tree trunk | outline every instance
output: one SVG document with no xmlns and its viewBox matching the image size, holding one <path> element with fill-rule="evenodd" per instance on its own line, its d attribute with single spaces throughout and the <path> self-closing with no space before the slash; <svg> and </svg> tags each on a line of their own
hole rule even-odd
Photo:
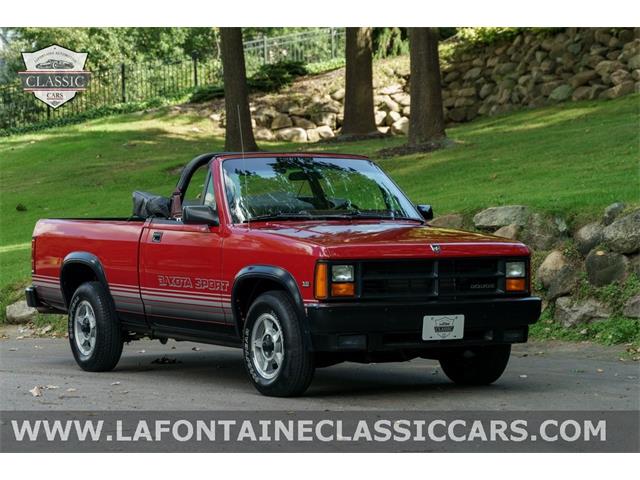
<svg viewBox="0 0 640 480">
<path fill-rule="evenodd" d="M 409 129 L 409 145 L 417 146 L 444 139 L 446 135 L 444 121 L 438 49 L 438 33 L 437 28 L 411 28 L 409 36 L 410 46 L 410 87 L 411 111 Z"/>
<path fill-rule="evenodd" d="M 377 132 L 374 114 L 372 76 L 372 29 L 368 27 L 360 28 L 351 27 L 346 29 L 346 80 L 344 110 L 344 120 L 342 130 L 342 135 L 365 135 Z"/>
<path fill-rule="evenodd" d="M 225 150 L 229 152 L 252 151 L 258 150 L 252 130 L 251 117 L 249 106 L 245 64 L 241 28 L 237 27 L 220 28 L 225 100 L 225 122 L 226 126 L 225 139 Z"/>
</svg>

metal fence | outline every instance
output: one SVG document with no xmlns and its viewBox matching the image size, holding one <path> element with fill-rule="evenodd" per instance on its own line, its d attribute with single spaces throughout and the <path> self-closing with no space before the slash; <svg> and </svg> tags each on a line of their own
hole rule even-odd
<svg viewBox="0 0 640 480">
<path fill-rule="evenodd" d="M 177 97 L 190 92 L 199 86 L 222 85 L 222 67 L 219 59 L 204 60 L 195 58 L 190 60 L 171 63 L 141 64 L 123 64 L 108 69 L 93 71 L 91 81 L 86 91 L 79 94 L 71 101 L 56 109 L 52 109 L 29 93 L 23 91 L 19 83 L 0 85 L 0 130 L 29 126 L 58 118 L 72 117 L 105 107 Z M 261 65 L 287 61 L 300 61 L 308 64 L 325 61 L 344 56 L 344 29 L 325 28 L 291 35 L 247 41 L 244 45 L 247 74 L 251 76 Z"/>
</svg>

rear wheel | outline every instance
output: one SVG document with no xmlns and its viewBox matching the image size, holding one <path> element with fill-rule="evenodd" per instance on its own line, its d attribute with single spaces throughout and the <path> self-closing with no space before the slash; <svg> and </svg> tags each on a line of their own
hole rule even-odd
<svg viewBox="0 0 640 480">
<path fill-rule="evenodd" d="M 285 397 L 301 395 L 308 387 L 313 377 L 314 371 L 313 356 L 306 348 L 298 316 L 290 298 L 286 293 L 279 291 L 271 291 L 259 296 L 250 307 L 243 330 L 243 348 L 245 367 L 255 387 L 260 393 L 270 396 Z"/>
<path fill-rule="evenodd" d="M 440 359 L 440 364 L 447 377 L 457 384 L 468 385 L 487 385 L 496 381 L 503 373 L 508 363 L 510 357 L 511 345 L 496 345 L 458 350 Z"/>
<path fill-rule="evenodd" d="M 89 282 L 81 284 L 73 295 L 69 308 L 68 331 L 70 344 L 75 360 L 82 369 L 95 372 L 112 370 L 120 359 L 123 347 L 123 342 L 119 324 L 112 300 L 106 288 L 99 282 Z"/>
</svg>

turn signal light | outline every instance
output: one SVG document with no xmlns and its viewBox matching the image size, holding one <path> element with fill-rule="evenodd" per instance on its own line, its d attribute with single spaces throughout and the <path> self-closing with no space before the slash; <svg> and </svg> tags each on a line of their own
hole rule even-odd
<svg viewBox="0 0 640 480">
<path fill-rule="evenodd" d="M 508 278 L 510 279 L 506 279 L 506 291 L 524 291 L 526 288 L 526 283 L 524 278 Z"/>
<path fill-rule="evenodd" d="M 315 273 L 314 290 L 315 298 L 320 299 L 326 299 L 328 296 L 328 267 L 326 263 L 317 263 Z"/>
<path fill-rule="evenodd" d="M 331 288 L 331 295 L 335 297 L 354 296 L 355 292 L 353 283 L 332 283 Z"/>
</svg>

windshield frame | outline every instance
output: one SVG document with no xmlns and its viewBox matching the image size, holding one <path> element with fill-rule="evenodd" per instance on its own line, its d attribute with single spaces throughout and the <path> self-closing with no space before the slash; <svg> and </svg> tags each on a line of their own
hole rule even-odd
<svg viewBox="0 0 640 480">
<path fill-rule="evenodd" d="M 425 223 L 423 218 L 417 209 L 415 205 L 393 179 L 378 165 L 369 158 L 361 156 L 352 156 L 341 154 L 319 154 L 299 153 L 259 154 L 253 153 L 244 157 L 237 155 L 221 158 L 219 164 L 219 172 L 221 176 L 221 193 L 225 203 L 230 224 L 234 225 L 245 226 L 253 222 L 276 221 L 344 221 L 362 220 L 367 221 L 412 221 Z M 407 215 L 385 216 L 377 216 L 369 214 L 367 210 L 363 210 L 361 215 L 353 214 L 353 212 L 337 210 L 334 215 L 326 215 L 322 214 L 305 216 L 301 215 L 294 219 L 295 215 L 283 215 L 280 220 L 275 213 L 274 218 L 264 219 L 252 218 L 242 221 L 235 221 L 233 213 L 233 209 L 228 195 L 227 184 L 229 177 L 224 164 L 229 161 L 247 161 L 247 167 L 251 169 L 251 162 L 276 159 L 281 157 L 292 158 L 302 158 L 314 162 L 318 160 L 358 161 L 365 162 L 374 169 L 393 187 L 397 190 L 397 196 L 403 210 L 406 210 Z M 244 192 L 240 188 L 240 197 Z"/>
</svg>

